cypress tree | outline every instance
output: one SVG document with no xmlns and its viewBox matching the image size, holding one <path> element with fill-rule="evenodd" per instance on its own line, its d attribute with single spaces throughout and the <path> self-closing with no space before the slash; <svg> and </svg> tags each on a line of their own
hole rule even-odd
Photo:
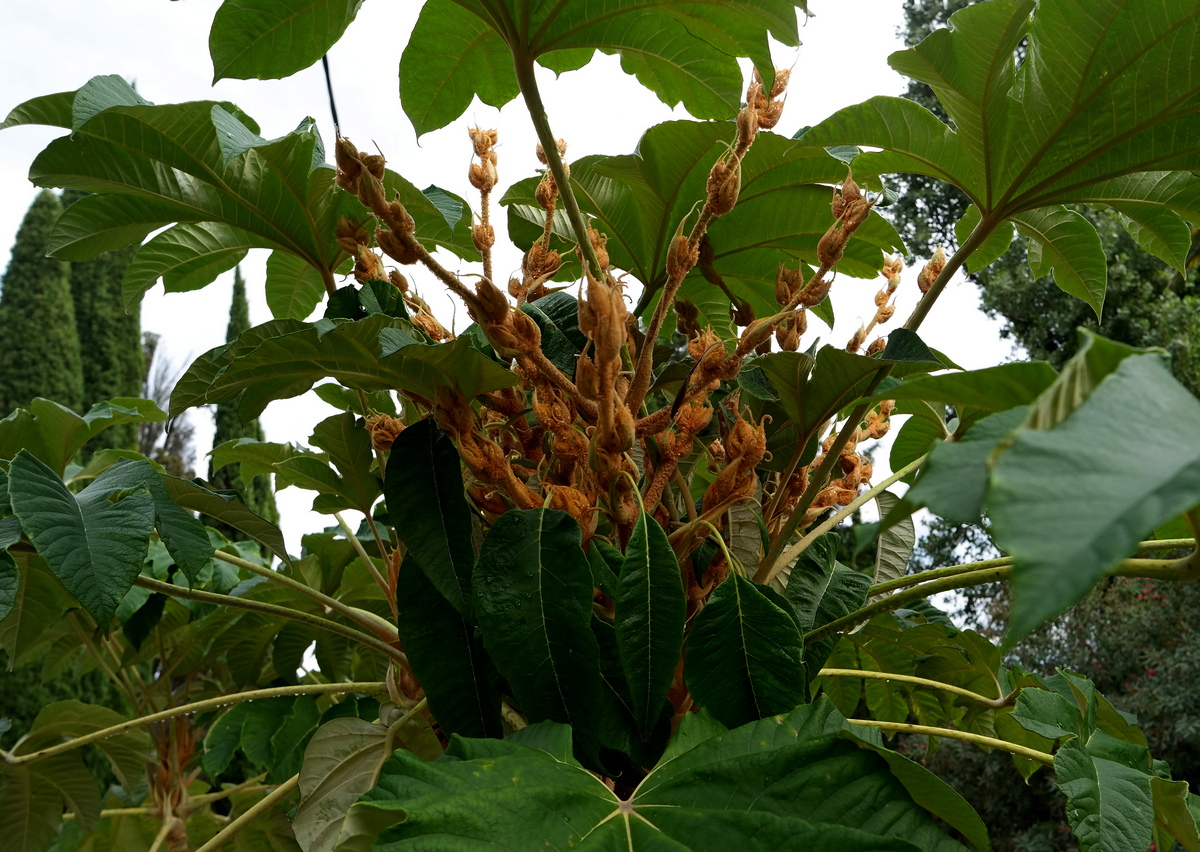
<svg viewBox="0 0 1200 852">
<path fill-rule="evenodd" d="M 235 490 L 241 494 L 247 507 L 267 520 L 277 523 L 279 517 L 270 476 L 259 475 L 247 482 L 243 481 L 239 465 L 227 465 L 214 471 L 210 463 L 209 481 L 215 488 Z M 236 401 L 217 405 L 215 413 L 214 447 L 231 440 L 249 438 L 259 441 L 264 440 L 264 433 L 258 420 L 242 423 L 238 414 Z M 235 272 L 232 302 L 226 340 L 231 342 L 251 327 L 244 281 L 238 267 Z M 214 523 L 215 527 L 232 540 L 246 538 L 236 530 Z"/>
<path fill-rule="evenodd" d="M 99 256 L 94 261 L 71 263 L 70 280 L 81 350 L 84 354 L 82 406 L 85 410 L 94 404 L 118 397 L 135 397 L 140 396 L 144 371 L 140 323 L 140 306 L 130 313 L 124 311 L 121 287 L 123 276 L 138 247 L 132 246 Z M 137 424 L 126 424 L 105 430 L 88 444 L 85 451 L 89 454 L 108 447 L 130 449 L 137 448 Z M 62 196 L 62 205 L 67 208 L 88 193 L 67 189 Z"/>
<path fill-rule="evenodd" d="M 0 416 L 5 416 L 18 407 L 25 407 L 36 397 L 46 397 L 77 410 L 81 407 L 83 383 L 80 346 L 66 263 L 45 256 L 51 230 L 62 209 L 58 196 L 44 190 L 36 198 L 19 229 L 0 293 Z"/>
</svg>

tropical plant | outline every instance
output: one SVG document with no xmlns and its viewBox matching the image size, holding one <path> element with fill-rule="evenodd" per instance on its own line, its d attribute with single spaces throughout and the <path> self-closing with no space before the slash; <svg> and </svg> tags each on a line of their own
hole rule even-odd
<svg viewBox="0 0 1200 852">
<path fill-rule="evenodd" d="M 166 415 L 127 398 L 78 416 L 42 399 L 0 423 L 3 476 L 0 641 L 17 661 L 37 655 L 66 611 L 138 704 L 131 720 L 72 704 L 50 706 L 3 758 L 0 824 L 27 849 L 44 847 L 70 810 L 73 842 L 166 848 L 439 849 L 987 849 L 987 830 L 963 797 L 883 739 L 904 732 L 1007 751 L 1025 776 L 1051 768 L 1081 849 L 1128 850 L 1180 843 L 1197 850 L 1197 799 L 1089 679 L 1066 670 L 1042 679 L 1002 664 L 1000 648 L 978 633 L 958 630 L 926 600 L 932 593 L 1007 578 L 1014 599 L 1007 641 L 1018 640 L 1111 574 L 1184 582 L 1200 576 L 1195 546 L 1200 498 L 1199 402 L 1173 378 L 1161 355 L 1090 336 L 1060 372 L 1042 361 L 965 372 L 917 335 L 952 274 L 994 260 L 1018 230 L 1032 238 L 1031 262 L 1100 312 L 1106 264 L 1098 236 L 1066 203 L 1108 204 L 1169 257 L 1198 211 L 1195 44 L 1200 18 L 1187 0 L 995 0 L 972 7 L 891 64 L 934 87 L 956 129 L 907 100 L 881 97 L 841 111 L 793 141 L 774 134 L 789 78 L 769 65 L 768 37 L 797 44 L 796 2 L 528 3 L 515 0 L 429 0 L 401 58 L 402 105 L 420 134 L 458 119 L 474 95 L 494 105 L 522 96 L 537 131 L 544 172 L 513 184 L 500 200 L 525 263 L 503 291 L 493 279 L 498 132 L 469 129 L 478 207 L 434 185 L 423 191 L 341 136 L 330 168 L 312 122 L 271 141 L 232 103 L 151 104 L 115 76 L 17 106 L 4 126 L 40 123 L 69 129 L 34 161 L 34 182 L 90 191 L 58 220 L 51 250 L 76 259 L 145 239 L 124 278 L 131 303 L 161 276 L 168 291 L 201 288 L 255 247 L 272 249 L 265 291 L 276 318 L 199 357 L 176 385 L 169 411 L 234 402 L 243 421 L 311 388 L 343 411 L 315 425 L 310 447 L 242 440 L 217 446 L 212 461 L 316 492 L 313 507 L 338 523 L 289 554 L 277 529 L 229 494 L 130 458 L 70 467 L 77 448 L 109 424 Z M 584 66 L 597 50 L 615 53 L 644 86 L 699 118 L 649 128 L 634 154 L 568 160 L 543 110 L 535 64 L 562 73 Z M 315 62 L 346 29 L 360 4 L 227 0 L 216 13 L 211 42 L 216 77 L 280 77 Z M 922 172 L 955 184 L 971 199 L 958 252 L 923 264 L 919 305 L 902 327 L 866 343 L 892 317 L 901 269 L 899 235 L 873 210 L 890 172 Z M 918 506 L 953 520 L 988 515 L 1006 557 L 905 575 Z M 847 287 L 833 278 L 880 274 L 872 321 L 846 345 L 801 348 L 810 316 L 827 323 Z M 475 324 L 453 337 L 405 275 L 385 262 L 426 274 L 464 303 Z M 884 520 L 853 538 L 876 553 L 867 573 L 839 562 L 837 525 L 874 499 Z M 127 771 L 107 810 L 76 768 L 78 748 L 93 743 Z M 868 450 L 898 414 L 911 414 L 894 473 L 873 485 Z M 255 560 L 255 543 L 214 540 L 193 512 L 235 527 L 279 558 L 274 568 Z M 134 647 L 154 604 L 172 641 Z M 433 250 L 453 252 L 475 272 L 454 274 Z M 755 64 L 743 107 L 739 56 Z M 903 500 L 886 489 L 915 474 Z M 344 262 L 356 281 L 337 287 Z M 303 319 L 324 298 L 324 318 Z"/>
</svg>

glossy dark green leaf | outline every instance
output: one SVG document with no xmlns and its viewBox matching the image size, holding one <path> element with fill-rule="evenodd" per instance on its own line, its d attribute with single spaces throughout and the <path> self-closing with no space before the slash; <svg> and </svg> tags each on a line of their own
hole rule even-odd
<svg viewBox="0 0 1200 852">
<path fill-rule="evenodd" d="M 734 574 L 719 586 L 694 622 L 688 636 L 684 676 L 696 702 L 724 724 L 733 726 L 782 712 L 808 700 L 803 660 L 803 640 L 795 619 L 766 597 L 752 581 Z"/>
<path fill-rule="evenodd" d="M 425 691 L 433 715 L 445 731 L 463 736 L 501 737 L 500 697 L 493 685 L 495 667 L 486 653 L 473 624 L 466 620 L 432 583 L 427 573 L 410 552 L 400 571 L 397 623 L 400 637 L 411 664 Z"/>
<path fill-rule="evenodd" d="M 889 456 L 889 466 L 894 471 L 898 471 L 929 452 L 937 445 L 948 437 L 945 427 L 941 422 L 935 422 L 928 418 L 916 416 L 912 416 L 904 423 L 896 434 Z M 907 478 L 903 481 L 912 481 Z"/>
<path fill-rule="evenodd" d="M 64 586 L 101 625 L 106 625 L 112 617 L 120 600 L 132 585 L 141 570 L 154 520 L 153 500 L 145 485 L 127 492 L 110 502 L 111 491 L 90 486 L 78 494 L 72 494 L 54 471 L 23 449 L 12 460 L 9 470 L 9 492 L 14 512 L 34 546 Z"/>
<path fill-rule="evenodd" d="M 610 598 L 615 598 L 618 585 L 618 575 L 625 557 L 620 550 L 602 539 L 592 538 L 587 554 L 592 571 L 594 586 Z"/>
<path fill-rule="evenodd" d="M 1200 437 L 1177 426 L 1200 417 L 1200 403 L 1177 382 L 1158 355 L 1129 356 L 1099 384 L 1081 407 L 1050 431 L 1020 429 L 992 469 L 987 506 L 998 542 L 1015 560 L 1009 639 L 1014 640 L 1077 600 L 1158 525 L 1196 504 L 1200 494 Z M 1069 480 L 1076 498 L 1065 500 L 1060 486 Z"/>
<path fill-rule="evenodd" d="M 599 679 L 598 646 L 590 628 L 593 592 L 591 569 L 581 548 L 582 531 L 566 512 L 544 509 L 510 511 L 499 518 L 486 536 L 473 576 L 474 605 L 485 647 L 530 721 L 552 720 L 570 723 L 582 737 L 588 736 L 598 699 Z"/>
<path fill-rule="evenodd" d="M 472 511 L 465 498 L 460 457 L 452 441 L 430 416 L 404 429 L 393 443 L 384 484 L 388 510 L 397 534 L 436 588 L 463 617 L 470 618 L 472 613 L 471 578 L 475 555 L 472 544 Z"/>
<path fill-rule="evenodd" d="M 19 523 L 15 517 L 0 518 L 0 622 L 4 621 L 16 606 L 20 585 L 20 578 L 15 560 L 8 552 L 8 548 L 19 540 L 22 534 Z M 0 482 L 0 486 L 6 486 L 6 482 Z"/>
<path fill-rule="evenodd" d="M 301 395 L 323 378 L 333 378 L 346 386 L 371 391 L 401 389 L 434 400 L 438 386 L 456 387 L 467 397 L 515 384 L 516 377 L 475 350 L 464 337 L 448 344 L 429 344 L 408 321 L 375 313 L 362 321 L 322 320 L 318 323 L 259 327 L 242 336 L 235 345 L 217 348 L 198 359 L 181 378 L 172 397 L 172 416 L 195 405 L 225 402 L 240 398 L 239 413 L 246 420 L 259 416 L 270 401 Z"/>
<path fill-rule="evenodd" d="M 296 256 L 277 249 L 271 253 L 266 263 L 266 299 L 272 316 L 282 318 L 307 319 L 326 292 L 320 271 Z"/>
<path fill-rule="evenodd" d="M 500 107 L 519 93 L 513 62 L 531 63 L 536 60 L 559 73 L 585 65 L 596 49 L 621 55 L 622 67 L 671 106 L 681 102 L 699 118 L 728 118 L 737 110 L 743 77 L 734 57 L 749 56 L 769 78 L 773 67 L 767 47 L 767 32 L 788 45 L 799 44 L 794 1 L 694 3 L 666 2 L 649 6 L 629 0 L 598 6 L 586 3 L 528 7 L 509 0 L 497 4 L 433 0 L 425 4 L 401 61 L 401 103 L 419 135 L 440 128 L 461 115 L 475 95 L 489 105 Z"/>
<path fill-rule="evenodd" d="M 663 528 L 643 511 L 639 516 L 626 547 L 615 594 L 615 626 L 617 646 L 631 696 L 633 713 L 642 737 L 646 739 L 657 722 L 678 664 L 687 609 L 678 561 Z"/>
<path fill-rule="evenodd" d="M 223 79 L 276 79 L 288 76 L 318 61 L 342 35 L 355 16 L 363 0 L 306 0 L 284 3 L 277 0 L 226 0 L 217 11 L 210 31 L 209 46 L 214 68 L 214 83 Z"/>
</svg>

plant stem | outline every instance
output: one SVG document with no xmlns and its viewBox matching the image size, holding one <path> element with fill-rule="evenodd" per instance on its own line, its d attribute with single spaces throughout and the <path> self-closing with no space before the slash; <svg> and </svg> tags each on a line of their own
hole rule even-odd
<svg viewBox="0 0 1200 852">
<path fill-rule="evenodd" d="M 376 568 L 357 537 L 339 513 L 335 511 L 334 517 L 364 564 L 375 580 L 386 597 L 390 590 L 389 585 Z M 394 613 L 395 607 L 394 601 L 389 601 Z"/>
<path fill-rule="evenodd" d="M 575 235 L 579 250 L 591 274 L 600 277 L 603 273 L 587 232 L 587 225 L 574 194 L 542 101 L 536 79 L 533 59 L 512 44 L 516 78 L 540 143 Z"/>
<path fill-rule="evenodd" d="M 853 433 L 857 430 L 871 403 L 864 402 L 856 406 L 843 426 L 815 472 L 811 475 L 807 486 L 794 510 L 774 541 L 755 577 L 755 582 L 764 583 L 763 577 L 775 575 L 780 570 L 774 567 L 781 562 L 782 553 L 813 502 L 824 487 L 829 475 Z M 862 396 L 869 398 L 892 369 L 892 363 L 886 363 L 878 370 Z"/>
<path fill-rule="evenodd" d="M 932 284 L 928 292 L 924 294 L 903 327 L 914 332 L 920 327 L 933 305 L 953 276 L 975 250 L 983 244 L 1001 220 L 997 219 L 993 220 L 990 215 L 981 220 L 964 243 L 956 250 Z"/>
<path fill-rule="evenodd" d="M 264 785 L 260 783 L 265 777 L 264 773 L 239 784 L 217 792 L 188 798 L 188 806 L 203 806 L 225 798 L 243 793 L 256 792 L 270 789 L 275 785 Z"/>
<path fill-rule="evenodd" d="M 276 687 L 230 694 L 175 707 L 86 734 L 38 751 L 20 755 L 0 750 L 0 756 L 7 765 L 21 765 L 56 755 L 128 731 L 187 714 L 196 713 L 246 701 L 268 698 L 301 695 L 342 694 L 354 692 L 378 694 L 387 690 L 384 682 L 347 682 L 327 684 L 308 684 L 296 686 Z"/>
<path fill-rule="evenodd" d="M 1053 755 L 1003 740 L 972 733 L 951 729 L 904 723 L 857 719 L 846 719 L 849 724 L 867 727 L 873 727 L 892 732 L 918 734 L 955 739 L 989 748 L 998 749 L 1033 760 L 1048 766 L 1054 766 Z"/>
<path fill-rule="evenodd" d="M 281 784 L 271 793 L 265 797 L 228 825 L 206 843 L 201 846 L 196 852 L 213 852 L 226 844 L 239 832 L 291 793 L 298 785 L 298 773 Z"/>
<path fill-rule="evenodd" d="M 820 641 L 868 620 L 881 612 L 891 611 L 909 601 L 922 599 L 941 592 L 1007 579 L 1015 567 L 1010 563 L 979 570 L 944 575 L 872 602 L 857 610 L 805 634 L 805 645 Z M 1108 573 L 1115 576 L 1133 577 L 1182 582 L 1190 582 L 1200 579 L 1200 550 L 1179 560 L 1125 559 Z"/>
<path fill-rule="evenodd" d="M 187 589 L 140 575 L 135 581 L 135 585 L 168 595 L 200 602 L 233 607 L 300 622 L 345 637 L 377 651 L 395 660 L 407 664 L 407 657 L 400 650 L 373 636 L 324 618 L 282 606 L 226 595 Z"/>
<path fill-rule="evenodd" d="M 761 583 L 768 583 L 787 565 L 792 563 L 819 537 L 835 527 L 852 514 L 860 507 L 883 492 L 891 485 L 919 467 L 929 456 L 923 455 L 862 494 L 828 519 L 811 530 L 798 542 L 781 555 Z"/>
<path fill-rule="evenodd" d="M 328 609 L 338 612 L 371 632 L 386 642 L 398 638 L 397 629 L 381 618 L 358 608 L 347 605 L 277 571 L 256 564 L 224 552 L 218 550 L 212 555 L 220 560 L 292 589 L 320 603 Z"/>
<path fill-rule="evenodd" d="M 975 692 L 956 686 L 915 676 L 875 671 L 855 670 L 833 668 L 823 669 L 817 674 L 822 677 L 850 677 L 874 679 L 910 683 L 957 694 L 992 708 L 998 708 L 1006 706 L 1014 700 L 1015 694 L 996 699 L 992 699 Z"/>
</svg>

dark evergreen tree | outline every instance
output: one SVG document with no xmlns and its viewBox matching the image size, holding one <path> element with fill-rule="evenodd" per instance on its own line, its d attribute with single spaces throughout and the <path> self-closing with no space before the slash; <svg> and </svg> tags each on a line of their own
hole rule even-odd
<svg viewBox="0 0 1200 852">
<path fill-rule="evenodd" d="M 59 198 L 51 192 L 43 191 L 36 198 L 19 229 L 0 293 L 0 416 L 5 416 L 18 407 L 25 407 L 36 397 L 45 397 L 77 410 L 81 407 L 83 385 L 80 347 L 66 263 L 45 256 L 53 225 L 62 210 Z"/>
<path fill-rule="evenodd" d="M 239 465 L 228 465 L 213 471 L 210 462 L 209 481 L 215 488 L 235 490 L 241 494 L 247 507 L 261 516 L 277 524 L 279 517 L 270 476 L 260 474 L 247 482 L 242 479 Z M 258 441 L 264 440 L 264 434 L 258 419 L 243 424 L 238 414 L 236 401 L 216 406 L 213 447 L 232 440 L 248 438 Z M 230 343 L 251 327 L 244 281 L 238 267 L 235 271 L 232 301 L 226 339 Z M 213 523 L 215 527 L 232 540 L 244 538 L 237 530 Z"/>
<path fill-rule="evenodd" d="M 124 311 L 121 285 L 124 274 L 136 250 L 136 245 L 105 254 L 92 261 L 71 263 L 70 278 L 83 363 L 83 383 L 82 406 L 85 410 L 94 404 L 118 397 L 135 397 L 141 394 L 145 370 L 140 325 L 140 306 L 129 312 Z M 106 429 L 84 448 L 90 454 L 105 448 L 136 449 L 138 438 L 135 423 Z M 68 190 L 61 195 L 64 209 L 87 194 L 82 191 Z"/>
</svg>

